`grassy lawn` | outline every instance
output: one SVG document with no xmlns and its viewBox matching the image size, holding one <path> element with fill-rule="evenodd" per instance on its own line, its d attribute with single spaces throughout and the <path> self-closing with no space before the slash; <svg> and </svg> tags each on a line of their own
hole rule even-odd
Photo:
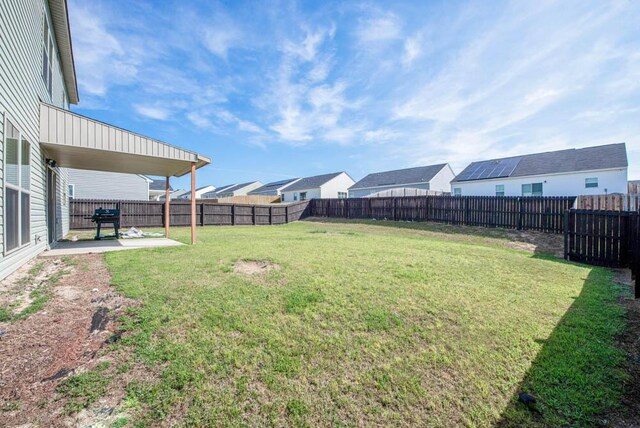
<svg viewBox="0 0 640 428">
<path fill-rule="evenodd" d="M 385 426 L 486 426 L 498 423 L 515 426 L 592 426 L 599 414 L 616 404 L 620 394 L 623 354 L 615 347 L 614 338 L 623 328 L 623 311 L 616 301 L 623 290 L 613 283 L 610 271 L 567 263 L 542 255 L 507 249 L 499 244 L 500 238 L 468 235 L 460 238 L 448 233 L 356 224 L 298 222 L 289 225 L 266 227 L 199 227 L 197 245 L 107 253 L 106 258 L 118 291 L 143 303 L 123 321 L 132 333 L 116 345 L 132 348 L 134 362 L 146 364 L 157 377 L 129 382 L 125 401 L 133 420 L 152 426 L 177 423 L 210 426 Z M 268 260 L 281 268 L 253 276 L 234 272 L 234 262 L 241 260 Z M 540 413 L 531 412 L 515 401 L 514 396 L 521 389 L 538 397 Z M 189 229 L 172 229 L 172 238 L 187 242 Z"/>
</svg>

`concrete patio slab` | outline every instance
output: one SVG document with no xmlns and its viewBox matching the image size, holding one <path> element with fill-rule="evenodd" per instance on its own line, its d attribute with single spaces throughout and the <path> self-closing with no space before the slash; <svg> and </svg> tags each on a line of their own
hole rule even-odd
<svg viewBox="0 0 640 428">
<path fill-rule="evenodd" d="M 89 241 L 66 241 L 58 242 L 55 247 L 42 253 L 41 255 L 47 257 L 74 255 L 96 253 L 102 253 L 112 251 L 117 251 L 134 249 L 164 247 L 179 246 L 185 244 L 166 238 L 142 238 L 138 239 L 127 239 L 111 240 Z"/>
</svg>

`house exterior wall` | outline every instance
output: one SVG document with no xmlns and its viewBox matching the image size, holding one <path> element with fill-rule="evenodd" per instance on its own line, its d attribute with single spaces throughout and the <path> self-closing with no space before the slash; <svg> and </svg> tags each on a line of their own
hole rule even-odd
<svg viewBox="0 0 640 428">
<path fill-rule="evenodd" d="M 281 192 L 282 202 L 295 202 L 300 200 L 300 193 L 307 192 L 306 200 L 317 198 L 321 198 L 321 190 L 318 186 L 317 188 L 304 189 L 292 191 L 285 191 Z"/>
<path fill-rule="evenodd" d="M 44 155 L 39 144 L 39 124 L 40 100 L 67 109 L 66 92 L 57 52 L 57 47 L 54 36 L 54 50 L 52 76 L 52 95 L 49 94 L 42 77 L 43 38 L 43 20 L 46 15 L 51 23 L 47 2 L 43 0 L 0 0 L 0 112 L 2 135 L 2 148 L 0 152 L 0 183 L 2 190 L 0 197 L 0 278 L 4 278 L 20 266 L 46 248 L 47 240 L 46 166 L 44 162 Z M 4 250 L 4 159 L 5 137 L 4 132 L 6 120 L 10 120 L 28 140 L 31 144 L 30 193 L 30 243 L 9 253 Z M 57 167 L 58 182 L 57 211 L 59 215 L 58 239 L 68 231 L 68 200 L 66 196 L 67 180 L 67 171 Z"/>
<path fill-rule="evenodd" d="M 342 173 L 331 180 L 322 185 L 320 189 L 321 193 L 321 198 L 338 198 L 338 192 L 343 192 L 348 194 L 348 188 L 355 184 L 355 182 L 347 173 Z"/>
<path fill-rule="evenodd" d="M 451 192 L 454 193 L 455 188 L 460 188 L 462 196 L 495 196 L 496 185 L 504 185 L 505 196 L 522 196 L 522 184 L 543 183 L 543 196 L 566 196 L 593 195 L 609 193 L 627 193 L 627 168 L 623 169 L 592 171 L 563 174 L 555 174 L 487 180 L 480 180 L 457 183 L 451 183 Z M 598 177 L 598 188 L 585 188 L 585 178 Z"/>
<path fill-rule="evenodd" d="M 68 175 L 69 185 L 73 185 L 74 199 L 103 199 L 126 200 L 149 200 L 149 180 L 142 175 L 73 169 L 68 169 Z"/>
<path fill-rule="evenodd" d="M 388 190 L 396 188 L 408 188 L 417 189 L 430 190 L 430 185 L 427 181 L 427 183 L 411 184 L 402 184 L 386 186 L 381 186 L 364 189 L 358 189 L 348 190 L 349 198 L 358 198 L 365 197 L 373 193 L 376 193 L 384 190 Z"/>
<path fill-rule="evenodd" d="M 440 170 L 430 181 L 430 190 L 446 192 L 449 192 L 451 187 L 451 181 L 456 177 L 451 167 L 448 164 Z"/>
</svg>

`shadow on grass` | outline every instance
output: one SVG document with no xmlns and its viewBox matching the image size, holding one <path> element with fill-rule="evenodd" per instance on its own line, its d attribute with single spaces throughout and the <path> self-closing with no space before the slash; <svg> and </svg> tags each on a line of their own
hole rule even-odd
<svg viewBox="0 0 640 428">
<path fill-rule="evenodd" d="M 624 286 L 614 283 L 611 271 L 593 267 L 585 279 L 581 292 L 549 337 L 538 339 L 543 345 L 511 401 L 502 414 L 498 426 L 520 427 L 525 426 L 598 426 L 604 423 L 601 415 L 620 404 L 623 381 L 626 376 L 624 368 L 625 353 L 617 347 L 616 338 L 624 329 L 624 310 L 617 301 L 624 291 Z M 517 400 L 520 390 L 537 398 L 536 410 L 531 410 Z"/>
</svg>

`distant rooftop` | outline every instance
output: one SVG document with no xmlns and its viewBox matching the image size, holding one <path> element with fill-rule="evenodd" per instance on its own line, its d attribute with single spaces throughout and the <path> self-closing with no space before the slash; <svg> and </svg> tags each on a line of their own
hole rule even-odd
<svg viewBox="0 0 640 428">
<path fill-rule="evenodd" d="M 308 189 L 317 188 L 341 174 L 344 172 L 336 172 L 332 173 L 302 178 L 286 187 L 281 191 L 292 191 Z"/>
<path fill-rule="evenodd" d="M 373 173 L 369 174 L 349 188 L 349 190 L 387 186 L 402 185 L 408 184 L 425 183 L 429 182 L 436 174 L 444 168 L 448 164 L 444 163 L 440 164 L 395 170 Z"/>
</svg>

